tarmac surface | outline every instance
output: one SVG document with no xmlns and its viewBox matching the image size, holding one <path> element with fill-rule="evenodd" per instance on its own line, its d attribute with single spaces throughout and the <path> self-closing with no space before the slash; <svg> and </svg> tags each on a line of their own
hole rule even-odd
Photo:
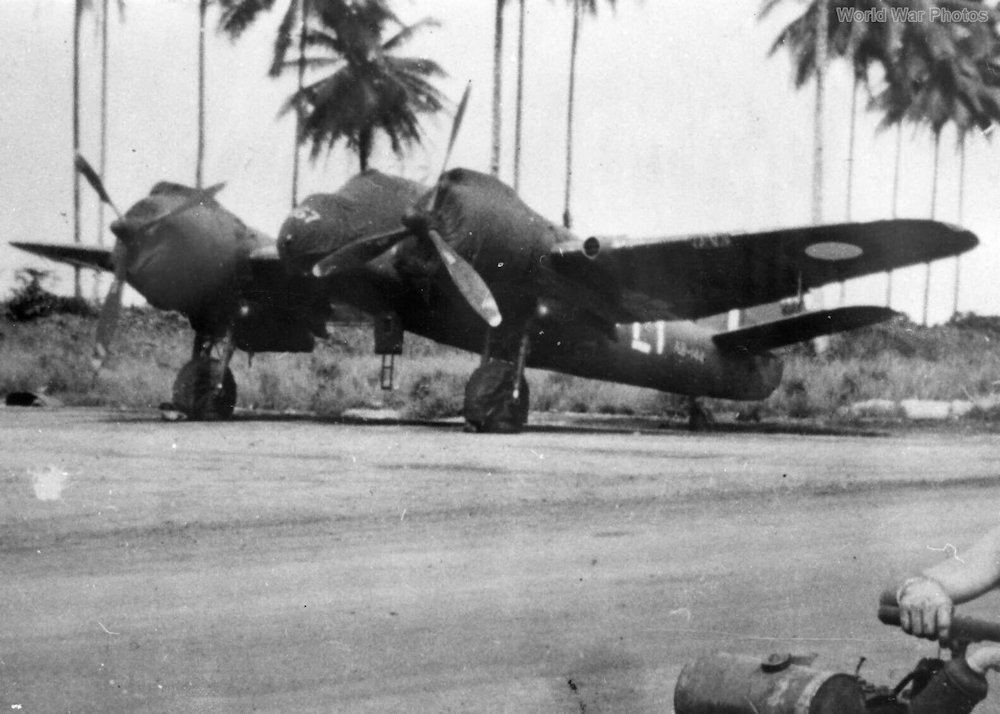
<svg viewBox="0 0 1000 714">
<path fill-rule="evenodd" d="M 226 424 L 166 423 L 157 414 L 103 410 L 0 408 L 0 712 L 670 712 L 677 675 L 685 664 L 710 651 L 819 653 L 816 668 L 853 672 L 864 655 L 863 676 L 880 684 L 896 683 L 921 656 L 934 656 L 938 649 L 876 622 L 877 594 L 894 579 L 944 557 L 961 557 L 961 548 L 998 521 L 1000 458 L 996 437 L 925 433 L 887 436 L 664 432 L 548 427 L 508 436 L 470 435 L 451 425 L 350 424 L 244 416 Z M 981 616 L 998 612 L 992 595 L 963 610 Z M 994 692 L 976 712 L 1000 712 L 1000 695 Z"/>
</svg>

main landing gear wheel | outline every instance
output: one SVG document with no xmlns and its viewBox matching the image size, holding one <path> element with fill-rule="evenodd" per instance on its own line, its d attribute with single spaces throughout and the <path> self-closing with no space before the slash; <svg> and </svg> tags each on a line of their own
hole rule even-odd
<svg viewBox="0 0 1000 714">
<path fill-rule="evenodd" d="M 172 406 L 193 420 L 223 420 L 231 417 L 235 406 L 237 393 L 235 380 L 230 369 L 226 368 L 223 376 L 221 360 L 200 358 L 192 360 L 185 364 L 177 375 L 173 387 L 173 397 Z M 221 375 L 221 389 L 217 390 L 215 386 L 220 383 Z"/>
<path fill-rule="evenodd" d="M 467 384 L 465 392 L 464 415 L 469 429 L 481 433 L 516 433 L 522 430 L 527 421 L 529 401 L 529 392 L 527 383 L 522 374 L 517 397 L 514 397 L 514 381 L 517 370 L 515 365 L 497 360 L 482 365 L 473 372 Z"/>
</svg>

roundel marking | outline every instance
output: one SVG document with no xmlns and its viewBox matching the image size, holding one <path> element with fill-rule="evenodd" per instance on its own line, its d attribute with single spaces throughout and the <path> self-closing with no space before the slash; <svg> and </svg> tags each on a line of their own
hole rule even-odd
<svg viewBox="0 0 1000 714">
<path fill-rule="evenodd" d="M 843 242 L 829 241 L 816 243 L 808 246 L 805 250 L 806 255 L 814 259 L 833 262 L 844 261 L 854 259 L 862 255 L 863 251 L 859 246 Z"/>
</svg>

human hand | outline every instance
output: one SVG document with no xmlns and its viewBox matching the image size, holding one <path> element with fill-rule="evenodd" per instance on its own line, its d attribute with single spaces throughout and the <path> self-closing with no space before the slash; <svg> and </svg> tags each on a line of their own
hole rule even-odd
<svg viewBox="0 0 1000 714">
<path fill-rule="evenodd" d="M 988 670 L 1000 671 L 1000 646 L 986 646 L 978 649 L 966 655 L 966 661 L 971 669 L 978 673 L 983 674 Z"/>
<path fill-rule="evenodd" d="M 954 606 L 950 597 L 938 582 L 925 576 L 919 576 L 906 580 L 897 593 L 900 617 L 900 626 L 905 632 L 928 639 L 947 638 Z"/>
</svg>

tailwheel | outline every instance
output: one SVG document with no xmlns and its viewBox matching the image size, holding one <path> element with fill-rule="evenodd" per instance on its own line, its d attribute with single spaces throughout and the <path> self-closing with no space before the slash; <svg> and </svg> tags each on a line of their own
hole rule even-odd
<svg viewBox="0 0 1000 714">
<path fill-rule="evenodd" d="M 522 371 L 514 364 L 498 360 L 491 360 L 481 365 L 472 374 L 465 389 L 464 416 L 469 430 L 482 433 L 516 433 L 521 431 L 527 422 L 529 402 L 528 386 Z M 515 390 L 515 381 L 520 371 L 520 387 Z"/>
<path fill-rule="evenodd" d="M 172 406 L 192 420 L 223 420 L 231 417 L 235 406 L 237 393 L 235 380 L 230 369 L 226 367 L 223 374 L 223 364 L 219 359 L 199 357 L 185 363 L 174 381 Z"/>
</svg>

